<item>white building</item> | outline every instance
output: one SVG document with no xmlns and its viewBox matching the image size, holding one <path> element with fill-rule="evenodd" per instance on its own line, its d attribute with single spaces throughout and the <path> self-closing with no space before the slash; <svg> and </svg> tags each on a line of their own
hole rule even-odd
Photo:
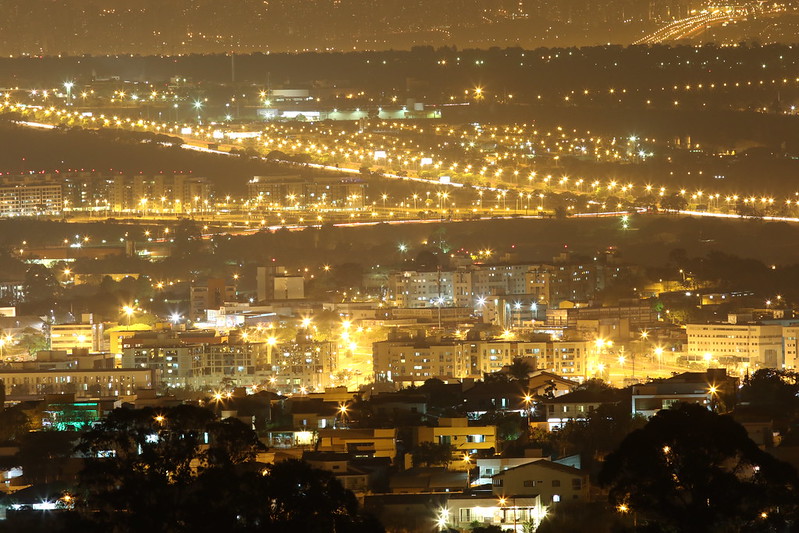
<svg viewBox="0 0 799 533">
<path fill-rule="evenodd" d="M 504 531 L 512 531 L 521 533 L 528 530 L 527 525 L 531 523 L 534 531 L 546 515 L 546 507 L 541 505 L 541 500 L 539 496 L 482 497 L 477 495 L 455 494 L 449 497 L 447 507 L 440 511 L 437 525 L 442 530 L 447 527 L 454 527 L 462 531 L 470 530 L 477 523 L 482 526 L 498 526 Z"/>
<path fill-rule="evenodd" d="M 421 308 L 438 306 L 449 307 L 454 306 L 454 276 L 452 272 L 432 271 L 404 271 L 390 275 L 390 287 L 397 307 Z"/>
<path fill-rule="evenodd" d="M 104 332 L 103 324 L 67 324 L 53 325 L 49 326 L 50 350 L 63 350 L 68 352 L 76 348 L 88 350 L 92 352 L 97 352 L 106 351 L 107 346 L 104 340 L 103 332 Z"/>
<path fill-rule="evenodd" d="M 792 325 L 783 327 L 783 340 L 784 362 L 785 368 L 791 369 L 795 369 L 799 368 L 799 325 Z"/>
<path fill-rule="evenodd" d="M 687 353 L 698 360 L 715 361 L 722 365 L 755 368 L 782 368 L 786 363 L 783 344 L 783 327 L 779 325 L 717 323 L 719 324 L 687 324 L 686 331 L 688 340 Z"/>
<path fill-rule="evenodd" d="M 0 216 L 28 216 L 44 214 L 59 214 L 63 208 L 63 197 L 61 184 L 20 184 L 16 185 L 0 186 Z"/>
</svg>

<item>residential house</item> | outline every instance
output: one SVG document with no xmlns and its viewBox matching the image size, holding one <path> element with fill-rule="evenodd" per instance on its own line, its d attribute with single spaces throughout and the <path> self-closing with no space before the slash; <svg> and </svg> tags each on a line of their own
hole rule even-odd
<svg viewBox="0 0 799 533">
<path fill-rule="evenodd" d="M 452 444 L 457 455 L 453 458 L 461 459 L 464 454 L 472 454 L 480 451 L 487 452 L 497 449 L 497 429 L 495 425 L 485 426 L 469 425 L 467 418 L 439 418 L 439 425 L 434 427 L 422 426 L 414 427 L 414 444 L 418 445 L 424 442 L 430 442 L 440 444 Z"/>
<path fill-rule="evenodd" d="M 397 454 L 397 428 L 380 429 L 376 428 L 372 429 L 368 428 L 354 429 L 340 428 L 342 429 L 321 429 L 318 433 L 317 451 L 348 453 L 356 457 L 385 457 L 394 461 Z"/>
<path fill-rule="evenodd" d="M 612 389 L 602 390 L 583 390 L 572 392 L 543 402 L 547 421 L 551 429 L 562 427 L 567 421 L 585 419 L 592 412 L 604 404 L 617 404 L 629 398 L 629 391 Z"/>
<path fill-rule="evenodd" d="M 666 409 L 677 403 L 698 403 L 714 409 L 726 410 L 732 407 L 734 401 L 738 383 L 737 378 L 726 375 L 726 369 L 709 369 L 705 372 L 686 372 L 661 381 L 632 386 L 632 414 L 653 417 L 660 409 Z"/>
<path fill-rule="evenodd" d="M 581 470 L 544 459 L 542 459 L 511 468 L 503 471 L 493 476 L 492 481 L 493 492 L 496 496 L 506 498 L 528 496 L 540 496 L 542 505 L 548 505 L 564 501 L 579 500 L 585 501 L 588 497 L 588 473 Z"/>
</svg>

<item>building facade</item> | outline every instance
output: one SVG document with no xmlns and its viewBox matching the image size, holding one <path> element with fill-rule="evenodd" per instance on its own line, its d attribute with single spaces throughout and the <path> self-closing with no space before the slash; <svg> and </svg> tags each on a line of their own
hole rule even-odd
<svg viewBox="0 0 799 533">
<path fill-rule="evenodd" d="M 699 361 L 704 360 L 709 363 L 717 361 L 720 365 L 755 369 L 760 368 L 782 368 L 785 364 L 785 358 L 783 342 L 783 329 L 781 325 L 747 324 L 736 324 L 719 323 L 715 324 L 687 324 L 686 329 L 688 354 Z"/>
</svg>

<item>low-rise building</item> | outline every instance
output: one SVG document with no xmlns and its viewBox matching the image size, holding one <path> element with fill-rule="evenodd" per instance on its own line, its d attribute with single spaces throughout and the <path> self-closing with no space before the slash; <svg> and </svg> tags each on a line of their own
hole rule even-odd
<svg viewBox="0 0 799 533">
<path fill-rule="evenodd" d="M 339 480 L 344 488 L 352 491 L 357 494 L 362 494 L 366 492 L 369 486 L 369 473 L 352 465 L 349 454 L 332 452 L 313 452 L 305 451 L 302 457 L 304 461 L 308 463 L 313 467 L 333 473 L 337 480 Z"/>
<path fill-rule="evenodd" d="M 392 474 L 389 481 L 390 489 L 393 493 L 415 494 L 422 493 L 446 493 L 461 492 L 468 488 L 468 475 L 466 471 L 458 471 L 441 467 L 415 467 Z"/>
<path fill-rule="evenodd" d="M 632 414 L 651 417 L 662 409 L 667 409 L 678 403 L 699 403 L 715 410 L 726 410 L 732 407 L 738 384 L 738 379 L 727 375 L 725 369 L 710 369 L 706 372 L 686 372 L 661 381 L 632 386 Z"/>
<path fill-rule="evenodd" d="M 532 462 L 541 459 L 540 457 L 490 457 L 486 458 L 477 458 L 476 463 L 477 473 L 471 485 L 492 485 L 493 476 L 506 470 Z"/>
<path fill-rule="evenodd" d="M 453 494 L 448 499 L 446 507 L 441 510 L 439 516 L 439 524 L 456 528 L 461 531 L 467 531 L 472 529 L 477 525 L 484 527 L 494 526 L 499 527 L 504 531 L 527 531 L 527 523 L 532 527 L 531 531 L 535 531 L 547 514 L 546 507 L 542 505 L 542 499 L 538 496 L 500 497 L 483 496 L 478 494 Z"/>
<path fill-rule="evenodd" d="M 418 445 L 425 442 L 437 444 L 447 444 L 452 445 L 455 453 L 453 466 L 461 465 L 464 454 L 471 454 L 483 451 L 497 450 L 497 427 L 492 425 L 486 426 L 469 425 L 468 418 L 439 418 L 439 425 L 434 427 L 420 426 L 414 428 L 414 444 Z"/>
<path fill-rule="evenodd" d="M 578 390 L 543 402 L 547 421 L 551 430 L 559 428 L 569 421 L 586 419 L 589 414 L 604 404 L 617 404 L 623 401 L 629 401 L 629 392 L 624 390 L 609 389 L 600 391 L 588 390 Z"/>
<path fill-rule="evenodd" d="M 397 428 L 364 428 L 354 429 L 342 428 L 340 429 L 323 429 L 318 431 L 318 437 L 317 450 L 343 453 L 347 453 L 355 457 L 386 457 L 394 461 L 397 454 Z"/>
<path fill-rule="evenodd" d="M 539 496 L 543 505 L 555 504 L 566 501 L 579 500 L 584 501 L 588 499 L 588 474 L 581 470 L 544 459 L 540 459 L 505 470 L 493 476 L 492 486 L 495 496 L 504 498 L 525 496 L 530 497 Z"/>
</svg>

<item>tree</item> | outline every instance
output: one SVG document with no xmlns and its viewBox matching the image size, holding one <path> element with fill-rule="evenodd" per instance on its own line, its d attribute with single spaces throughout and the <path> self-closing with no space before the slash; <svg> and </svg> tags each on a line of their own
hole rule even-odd
<svg viewBox="0 0 799 533">
<path fill-rule="evenodd" d="M 455 448 L 450 444 L 427 442 L 422 442 L 412 449 L 411 454 L 413 467 L 424 465 L 428 467 L 438 465 L 447 467 L 451 461 Z"/>
<path fill-rule="evenodd" d="M 26 302 L 35 303 L 52 300 L 59 292 L 60 286 L 52 272 L 44 266 L 39 264 L 34 264 L 26 271 L 23 289 Z"/>
<path fill-rule="evenodd" d="M 21 337 L 17 343 L 18 347 L 25 350 L 31 357 L 35 356 L 38 351 L 47 350 L 47 340 L 45 336 L 38 331 L 32 328 L 25 328 Z"/>
<path fill-rule="evenodd" d="M 590 378 L 577 386 L 574 390 L 577 391 L 588 391 L 592 393 L 602 393 L 610 391 L 612 388 L 608 383 L 601 379 L 597 378 Z"/>
<path fill-rule="evenodd" d="M 564 501 L 550 508 L 544 520 L 537 528 L 529 531 L 537 533 L 579 533 L 587 531 L 594 533 L 609 533 L 623 531 L 621 528 L 624 517 L 601 502 Z"/>
<path fill-rule="evenodd" d="M 529 374 L 535 371 L 535 364 L 531 358 L 518 357 L 513 359 L 510 365 L 508 365 L 507 372 L 510 377 L 515 380 L 524 380 L 528 378 Z"/>
<path fill-rule="evenodd" d="M 479 525 L 471 529 L 471 533 L 500 533 L 503 531 L 501 527 L 497 525 Z"/>
<path fill-rule="evenodd" d="M 583 468 L 587 470 L 593 475 L 598 473 L 597 457 L 601 457 L 615 449 L 628 434 L 644 425 L 644 419 L 640 417 L 632 417 L 630 401 L 621 401 L 616 403 L 603 403 L 583 420 L 571 420 L 553 434 L 553 442 L 560 455 L 580 454 Z M 589 380 L 585 383 L 589 386 L 591 382 L 604 383 L 599 380 Z"/>
<path fill-rule="evenodd" d="M 426 395 L 428 399 L 428 408 L 441 412 L 451 410 L 453 406 L 457 404 L 461 401 L 459 392 L 452 388 L 452 386 L 448 385 L 438 378 L 430 378 L 424 382 L 422 386 L 417 389 L 417 391 Z"/>
<path fill-rule="evenodd" d="M 688 204 L 687 200 L 682 196 L 676 193 L 662 197 L 660 201 L 660 205 L 661 209 L 669 211 L 678 211 L 687 209 Z"/>
<path fill-rule="evenodd" d="M 123 531 L 170 531 L 180 523 L 180 510 L 199 468 L 209 468 L 208 458 L 202 451 L 206 438 L 215 423 L 214 414 L 207 409 L 183 405 L 159 412 L 149 408 L 135 410 L 117 409 L 108 415 L 105 420 L 82 436 L 78 450 L 90 457 L 80 475 L 80 486 L 86 493 L 85 509 L 93 521 L 118 527 Z M 240 454 L 223 459 L 219 455 L 227 446 L 215 444 L 216 450 L 212 453 L 214 464 L 232 464 Z M 250 441 L 242 441 L 241 446 L 246 448 L 251 445 Z"/>
<path fill-rule="evenodd" d="M 0 405 L 0 443 L 11 441 L 17 441 L 26 435 L 30 427 L 30 422 L 28 418 L 19 406 L 15 406 L 7 409 L 2 410 L 2 405 Z M 4 387 L 3 382 L 0 380 L 0 387 Z M 2 399 L 3 394 L 0 394 L 0 399 Z"/>
<path fill-rule="evenodd" d="M 682 404 L 674 408 L 661 411 L 642 428 L 627 436 L 616 451 L 609 455 L 600 474 L 600 483 L 609 488 L 610 503 L 636 514 L 638 522 L 647 525 L 647 531 L 674 532 L 770 531 L 774 529 L 789 529 L 796 519 L 799 479 L 794 469 L 761 450 L 748 438 L 745 429 L 728 416 L 716 414 L 697 404 Z"/>
<path fill-rule="evenodd" d="M 526 425 L 526 419 L 523 420 L 520 414 L 515 412 L 507 413 L 490 410 L 480 417 L 479 422 L 484 425 L 493 425 L 497 427 L 497 436 L 504 441 L 516 441 L 522 434 Z"/>
<path fill-rule="evenodd" d="M 753 407 L 765 409 L 773 416 L 791 416 L 799 407 L 799 400 L 797 396 L 799 392 L 799 373 L 787 370 L 772 369 L 764 368 L 745 378 L 741 391 L 741 401 L 749 404 Z"/>
<path fill-rule="evenodd" d="M 235 419 L 216 420 L 211 410 L 186 405 L 160 411 L 149 409 L 129 410 L 117 409 L 95 428 L 85 433 L 77 449 L 88 456 L 84 470 L 80 473 L 79 514 L 67 530 L 112 531 L 120 533 L 149 532 L 229 531 L 234 532 L 265 531 L 281 533 L 293 531 L 324 532 L 379 533 L 383 528 L 371 519 L 361 515 L 354 495 L 340 484 L 332 473 L 316 470 L 301 461 L 287 461 L 265 468 L 252 461 L 262 446 L 249 426 Z"/>
<path fill-rule="evenodd" d="M 176 225 L 174 230 L 173 255 L 180 258 L 185 258 L 197 253 L 202 249 L 202 237 L 200 227 L 195 221 L 187 219 L 183 219 Z"/>
<path fill-rule="evenodd" d="M 16 455 L 14 461 L 16 465 L 22 467 L 26 480 L 30 483 L 49 483 L 60 480 L 64 475 L 64 469 L 68 460 L 73 452 L 77 438 L 77 434 L 73 432 L 43 431 L 34 431 L 26 434 L 20 439 L 19 450 Z"/>
</svg>

